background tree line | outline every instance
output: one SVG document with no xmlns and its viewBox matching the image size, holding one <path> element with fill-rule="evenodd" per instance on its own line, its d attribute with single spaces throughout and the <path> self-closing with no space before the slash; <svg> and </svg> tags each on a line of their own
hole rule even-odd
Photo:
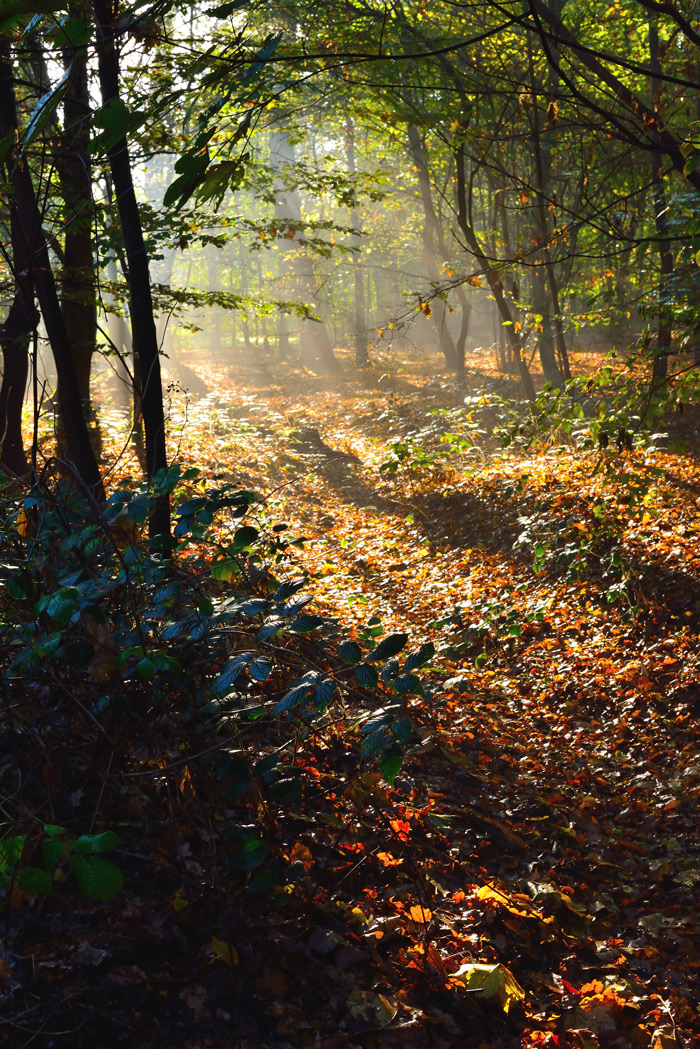
<svg viewBox="0 0 700 1049">
<path fill-rule="evenodd" d="M 537 395 L 528 364 L 537 353 L 545 380 L 557 387 L 571 377 L 578 347 L 632 347 L 660 385 L 667 381 L 670 354 L 692 350 L 697 340 L 698 158 L 697 34 L 688 5 L 641 0 L 626 4 L 477 1 L 432 8 L 422 3 L 265 6 L 233 0 L 215 8 L 174 3 L 43 5 L 17 0 L 3 5 L 0 41 L 0 142 L 2 146 L 2 465 L 15 475 L 36 471 L 35 453 L 22 432 L 21 415 L 31 365 L 45 341 L 53 359 L 56 386 L 43 391 L 58 411 L 61 452 L 96 498 L 102 498 L 97 417 L 90 399 L 95 360 L 102 356 L 134 393 L 133 425 L 147 478 L 167 467 L 159 352 L 191 344 L 219 352 L 244 344 L 264 367 L 298 359 L 317 372 L 337 368 L 336 347 L 353 345 L 356 366 L 364 366 L 375 343 L 406 339 L 439 352 L 446 370 L 463 374 L 466 348 L 495 345 L 502 370 L 518 372 L 526 398 Z M 150 525 L 154 535 L 168 533 L 168 506 L 164 501 Z M 34 368 L 34 395 L 39 401 L 41 381 Z"/>
</svg>

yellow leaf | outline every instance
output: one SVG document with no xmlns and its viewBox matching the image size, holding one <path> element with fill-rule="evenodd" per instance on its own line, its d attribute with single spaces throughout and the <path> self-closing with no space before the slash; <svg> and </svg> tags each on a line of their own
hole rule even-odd
<svg viewBox="0 0 700 1049">
<path fill-rule="evenodd" d="M 460 983 L 467 989 L 478 993 L 485 999 L 494 999 L 507 1014 L 513 1005 L 524 999 L 525 993 L 512 974 L 506 967 L 500 964 L 491 965 L 481 964 L 465 964 L 456 972 L 451 974 L 452 979 Z"/>
<path fill-rule="evenodd" d="M 211 955 L 210 960 L 210 964 L 218 960 L 222 961 L 230 968 L 239 964 L 240 958 L 237 949 L 231 944 L 213 937 L 210 946 Z"/>
<path fill-rule="evenodd" d="M 30 520 L 22 507 L 19 511 L 15 519 L 15 525 L 20 536 L 27 537 L 30 531 Z"/>
</svg>

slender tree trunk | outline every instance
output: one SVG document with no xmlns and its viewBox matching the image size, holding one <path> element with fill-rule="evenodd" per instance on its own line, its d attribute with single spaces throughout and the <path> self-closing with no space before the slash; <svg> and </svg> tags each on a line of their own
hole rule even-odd
<svg viewBox="0 0 700 1049">
<path fill-rule="evenodd" d="M 108 152 L 111 175 L 118 207 L 128 270 L 133 348 L 140 365 L 141 405 L 145 433 L 147 478 L 151 480 L 159 470 L 167 469 L 165 426 L 160 363 L 151 289 L 149 267 L 133 180 L 127 140 L 125 135 Z M 113 25 L 117 12 L 113 9 L 109 0 L 96 0 L 93 7 L 99 44 L 98 67 L 103 106 L 119 100 L 119 58 L 113 33 Z M 170 511 L 169 498 L 165 496 L 159 499 L 149 522 L 149 532 L 152 537 L 168 535 L 170 530 Z"/>
<path fill-rule="evenodd" d="M 658 239 L 659 263 L 660 271 L 657 340 L 653 363 L 653 379 L 665 380 L 668 373 L 668 358 L 672 349 L 672 326 L 666 301 L 669 296 L 669 287 L 674 268 L 673 254 L 670 243 L 667 216 L 667 204 L 663 171 L 663 154 L 656 148 L 651 154 L 652 174 L 652 192 L 655 226 Z M 649 16 L 649 54 L 652 73 L 651 82 L 652 106 L 655 113 L 660 112 L 662 102 L 661 93 L 660 66 L 658 48 L 658 20 L 655 14 Z"/>
<path fill-rule="evenodd" d="M 86 411 L 90 412 L 90 375 L 97 335 L 97 304 L 92 233 L 92 181 L 88 150 L 90 138 L 90 109 L 86 48 L 65 50 L 64 63 L 66 70 L 72 65 L 71 83 L 64 102 L 64 128 L 57 151 L 57 167 L 66 211 L 61 308 L 68 338 L 72 347 L 80 391 Z M 83 5 L 74 3 L 68 7 L 72 18 L 85 18 L 86 11 Z"/>
<path fill-rule="evenodd" d="M 363 276 L 357 253 L 353 253 L 352 258 L 354 293 L 354 328 L 355 366 L 358 368 L 366 366 L 368 362 L 367 349 L 367 326 Z M 346 151 L 348 171 L 351 176 L 356 175 L 355 132 L 355 126 L 352 117 L 348 112 L 346 116 Z M 360 230 L 361 219 L 358 210 L 354 208 L 350 210 L 350 224 L 353 229 Z M 360 245 L 359 236 L 354 236 L 353 241 L 353 246 L 359 253 Z"/>
<path fill-rule="evenodd" d="M 457 179 L 458 223 L 465 240 L 468 249 L 474 257 L 487 280 L 495 299 L 502 323 L 506 327 L 508 340 L 517 364 L 525 395 L 531 401 L 536 400 L 536 393 L 530 372 L 522 351 L 521 345 L 498 271 L 484 253 L 469 218 L 467 205 L 465 159 L 463 149 L 458 148 L 455 155 Z"/>
<path fill-rule="evenodd" d="M 533 270 L 533 288 L 536 312 L 543 317 L 538 345 L 544 378 L 556 387 L 561 386 L 564 373 L 570 372 L 562 322 L 559 310 L 558 288 L 549 245 L 551 238 L 546 202 L 551 199 L 551 167 L 549 153 L 543 146 L 531 41 L 529 39 L 529 68 L 531 89 L 533 96 L 532 119 L 532 137 L 536 179 L 538 238 L 540 245 L 540 265 Z M 552 328 L 552 318 L 556 330 L 559 365 L 555 357 Z M 548 285 L 551 302 L 547 301 L 545 279 Z"/>
<path fill-rule="evenodd" d="M 435 253 L 435 239 L 439 225 L 433 204 L 427 160 L 418 128 L 408 125 L 407 130 L 409 148 L 417 174 L 424 214 L 423 233 L 423 261 L 428 278 L 435 287 L 443 279 Z M 432 308 L 431 316 L 437 331 L 440 346 L 447 370 L 456 371 L 460 367 L 456 348 L 447 324 L 448 311 L 444 302 L 436 297 L 431 304 Z"/>
<path fill-rule="evenodd" d="M 208 251 L 207 265 L 208 287 L 210 292 L 220 291 L 218 274 L 219 274 L 221 254 L 219 249 L 210 244 Z M 219 354 L 221 350 L 221 314 L 219 306 L 211 306 L 210 311 L 210 321 L 209 325 L 210 339 L 210 351 L 214 354 Z"/>
<path fill-rule="evenodd" d="M 30 172 L 25 161 L 20 162 L 16 156 L 10 155 L 8 163 L 12 192 L 11 207 L 13 214 L 13 255 L 27 258 L 28 269 L 14 273 L 17 288 L 31 309 L 36 292 L 57 370 L 59 409 L 72 462 L 83 483 L 99 498 L 105 497 L 98 465 L 91 445 L 70 344 L 63 320 L 55 281 Z M 10 43 L 6 37 L 0 36 L 0 139 L 17 140 L 17 119 L 13 76 L 10 60 Z"/>
<path fill-rule="evenodd" d="M 20 476 L 27 474 L 29 467 L 24 448 L 21 429 L 23 400 L 28 376 L 28 349 L 29 335 L 37 325 L 37 316 L 32 304 L 22 291 L 18 289 L 5 322 L 0 327 L 0 346 L 3 362 L 3 374 L 0 389 L 0 466 L 13 474 Z M 13 264 L 16 268 L 19 262 L 15 258 Z"/>
</svg>

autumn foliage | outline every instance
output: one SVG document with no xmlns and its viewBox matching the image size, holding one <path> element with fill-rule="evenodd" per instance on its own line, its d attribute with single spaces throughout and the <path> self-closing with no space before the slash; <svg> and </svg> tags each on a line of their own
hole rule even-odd
<svg viewBox="0 0 700 1049">
<path fill-rule="evenodd" d="M 3 681 L 0 746 L 4 944 L 0 959 L 6 1045 L 194 1046 L 539 1047 L 672 1049 L 698 1044 L 697 801 L 700 790 L 697 502 L 700 480 L 694 447 L 581 450 L 565 437 L 505 453 L 494 435 L 508 390 L 488 373 L 477 381 L 474 359 L 474 391 L 432 379 L 420 363 L 329 381 L 293 375 L 285 385 L 233 367 L 207 375 L 217 397 L 187 406 L 173 394 L 169 426 L 181 465 L 162 481 L 174 495 L 176 551 L 169 564 L 143 546 L 149 495 L 127 485 L 125 459 L 110 480 L 112 500 L 102 517 L 89 516 L 57 477 L 41 491 L 8 490 L 4 528 Z M 119 441 L 117 413 L 104 443 Z"/>
</svg>

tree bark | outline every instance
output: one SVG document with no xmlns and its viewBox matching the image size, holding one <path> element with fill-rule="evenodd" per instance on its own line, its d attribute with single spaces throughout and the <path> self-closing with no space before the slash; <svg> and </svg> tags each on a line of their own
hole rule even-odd
<svg viewBox="0 0 700 1049">
<path fill-rule="evenodd" d="M 104 491 L 98 465 L 91 445 L 70 344 L 63 320 L 55 281 L 30 172 L 25 160 L 11 153 L 8 162 L 12 196 L 10 204 L 13 214 L 13 256 L 27 259 L 28 269 L 20 271 L 15 267 L 14 277 L 17 289 L 32 310 L 35 291 L 37 296 L 56 366 L 58 378 L 58 402 L 71 460 L 79 477 L 97 498 L 104 498 Z M 0 35 L 0 138 L 17 138 L 17 118 L 13 76 L 10 60 L 10 41 Z"/>
<path fill-rule="evenodd" d="M 407 128 L 409 148 L 417 174 L 424 214 L 423 233 L 423 261 L 428 278 L 435 287 L 443 280 L 435 253 L 435 242 L 439 226 L 433 203 L 427 162 L 419 130 L 410 124 Z M 431 317 L 435 325 L 446 368 L 451 371 L 458 371 L 460 363 L 455 345 L 447 324 L 448 312 L 444 301 L 436 297 L 431 303 L 432 310 Z"/>
<path fill-rule="evenodd" d="M 541 308 L 535 307 L 543 317 L 541 338 L 539 345 L 544 377 L 556 387 L 561 386 L 563 378 L 571 378 L 570 368 L 561 314 L 557 280 L 550 249 L 551 232 L 547 212 L 547 202 L 552 201 L 551 178 L 551 160 L 548 148 L 543 145 L 537 96 L 537 86 L 531 47 L 528 54 L 531 86 L 533 97 L 532 120 L 532 136 L 535 165 L 538 217 L 541 265 L 544 269 L 544 273 L 538 272 L 539 266 L 533 274 L 533 280 L 541 301 Z M 556 334 L 558 362 L 555 358 L 552 325 Z M 550 303 L 546 302 L 545 273 L 550 297 Z"/>
<path fill-rule="evenodd" d="M 536 393 L 527 362 L 523 355 L 521 342 L 517 333 L 499 274 L 492 261 L 486 256 L 470 221 L 467 205 L 465 161 L 463 149 L 458 148 L 455 154 L 457 182 L 458 223 L 466 242 L 467 247 L 476 260 L 493 293 L 501 320 L 507 331 L 507 337 L 517 364 L 525 395 L 531 401 L 536 400 Z"/>
<path fill-rule="evenodd" d="M 564 25 L 558 12 L 553 10 L 542 0 L 529 0 L 529 5 L 539 33 L 544 42 L 546 57 L 554 66 L 559 76 L 571 87 L 571 83 L 564 75 L 556 56 L 558 50 L 562 45 L 573 51 L 581 62 L 603 83 L 610 89 L 633 122 L 632 130 L 625 128 L 606 111 L 589 99 L 583 99 L 590 107 L 614 124 L 627 140 L 637 146 L 657 151 L 668 158 L 674 167 L 695 189 L 700 190 L 700 173 L 693 168 L 686 169 L 686 159 L 681 149 L 681 143 L 665 128 L 659 114 L 649 107 L 601 62 L 594 52 L 580 43 L 572 32 Z M 526 23 L 531 30 L 533 25 Z"/>
<path fill-rule="evenodd" d="M 368 362 L 367 327 L 363 276 L 359 261 L 358 256 L 355 252 L 352 256 L 352 261 L 354 284 L 354 327 L 355 367 L 360 368 L 366 366 Z M 346 154 L 349 174 L 353 177 L 356 173 L 355 137 L 355 126 L 352 117 L 347 113 L 346 118 Z M 353 208 L 350 212 L 350 224 L 353 229 L 360 229 L 360 216 L 358 210 Z M 359 253 L 359 237 L 355 236 L 353 240 L 353 245 Z"/>
<path fill-rule="evenodd" d="M 86 48 L 65 50 L 64 67 L 72 69 L 70 86 L 64 101 L 64 129 L 57 148 L 57 166 L 65 209 L 65 230 L 61 308 L 68 338 L 72 347 L 79 388 L 86 412 L 90 413 L 90 371 L 97 340 L 97 304 L 92 233 L 92 181 L 88 150 L 90 138 L 90 109 Z M 72 18 L 85 18 L 86 11 L 82 4 L 74 4 L 68 7 Z"/>
<path fill-rule="evenodd" d="M 663 173 L 663 155 L 660 150 L 654 149 L 651 156 L 652 164 L 652 192 L 655 226 L 658 239 L 659 263 L 660 270 L 657 343 L 654 355 L 652 373 L 654 379 L 665 380 L 668 373 L 668 358 L 672 349 L 672 327 L 667 308 L 663 301 L 668 296 L 669 286 L 674 269 L 674 259 L 670 244 L 667 216 L 667 205 Z M 655 114 L 661 109 L 661 81 L 659 75 L 661 71 L 658 50 L 658 32 L 657 15 L 649 14 L 649 53 L 652 72 L 651 83 L 652 104 Z"/>
<path fill-rule="evenodd" d="M 167 470 L 167 460 L 161 374 L 148 261 L 134 186 L 127 140 L 125 134 L 108 152 L 109 165 L 118 208 L 127 263 L 133 348 L 140 366 L 140 401 L 145 433 L 146 471 L 148 480 L 152 480 L 159 470 Z M 120 98 L 119 77 L 119 58 L 113 31 L 113 23 L 117 14 L 109 0 L 96 0 L 93 7 L 99 44 L 98 65 L 102 102 L 106 106 Z M 156 504 L 149 523 L 150 537 L 167 536 L 170 531 L 170 504 L 168 496 L 162 496 Z"/>
</svg>

